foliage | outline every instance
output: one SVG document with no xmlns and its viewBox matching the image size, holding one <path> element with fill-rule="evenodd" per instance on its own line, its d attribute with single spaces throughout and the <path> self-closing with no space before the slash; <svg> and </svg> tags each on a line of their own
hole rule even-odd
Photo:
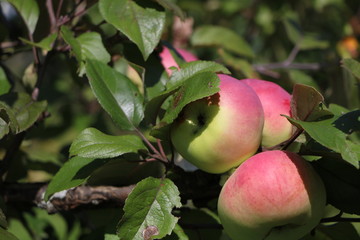
<svg viewBox="0 0 360 240">
<path fill-rule="evenodd" d="M 360 239 L 360 109 L 360 49 L 358 43 L 360 36 L 360 3 L 356 0 L 330 0 L 302 1 L 166 0 L 80 0 L 72 1 L 0 0 L 0 189 L 5 189 L 11 184 L 49 183 L 43 201 L 49 201 L 57 193 L 80 186 L 135 186 L 122 207 L 117 206 L 80 209 L 76 215 L 70 211 L 49 215 L 37 206 L 32 205 L 32 199 L 24 193 L 24 204 L 8 201 L 5 196 L 8 192 L 0 190 L 0 239 L 10 240 L 47 239 L 185 239 L 227 239 L 217 217 L 216 202 L 220 187 L 231 172 L 220 175 L 205 173 L 191 166 L 175 152 L 169 138 L 169 127 L 188 103 L 213 95 L 219 91 L 218 73 L 230 74 L 237 78 L 259 78 L 275 82 L 292 93 L 292 115 L 287 119 L 298 129 L 287 143 L 275 147 L 296 152 L 305 157 L 314 167 L 324 181 L 328 196 L 327 214 L 320 225 L 304 239 Z M 179 67 L 172 67 L 171 77 L 167 73 L 161 63 L 160 53 L 165 46 L 169 48 Z M 199 57 L 199 61 L 185 62 L 177 49 L 187 49 Z"/>
</svg>

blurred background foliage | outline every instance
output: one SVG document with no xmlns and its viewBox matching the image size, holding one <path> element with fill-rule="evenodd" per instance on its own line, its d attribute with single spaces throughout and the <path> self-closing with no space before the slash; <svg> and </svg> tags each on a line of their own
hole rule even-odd
<svg viewBox="0 0 360 240">
<path fill-rule="evenodd" d="M 348 58 L 359 60 L 360 20 L 360 4 L 358 0 L 308 0 L 298 1 L 276 0 L 179 0 L 174 2 L 186 13 L 185 29 L 189 32 L 179 43 L 179 31 L 175 27 L 176 21 L 171 13 L 167 13 L 167 24 L 162 39 L 166 43 L 188 49 L 201 59 L 215 61 L 226 65 L 237 78 L 261 78 L 278 83 L 290 92 L 295 83 L 302 83 L 315 87 L 324 95 L 326 104 L 333 103 L 348 109 L 359 108 L 359 81 L 346 69 L 341 66 L 341 59 Z M 27 28 L 16 10 L 4 0 L 0 0 L 0 94 L 6 93 L 10 90 L 33 94 L 34 87 L 38 88 L 38 99 L 47 101 L 46 119 L 38 123 L 28 131 L 20 148 L 10 166 L 4 182 L 20 182 L 29 183 L 49 181 L 68 158 L 69 145 L 82 130 L 91 126 L 110 134 L 119 133 L 109 116 L 102 110 L 89 87 L 87 79 L 79 74 L 76 59 L 69 54 L 66 44 L 58 44 L 58 48 L 50 50 L 42 49 L 47 59 L 40 59 L 47 64 L 41 74 L 41 83 L 36 81 L 38 76 L 33 72 L 34 62 L 33 53 L 30 45 L 25 44 L 20 38 L 28 39 Z M 39 209 L 24 204 L 4 205 L 3 200 L 0 206 L 6 213 L 10 232 L 22 240 L 35 239 L 69 239 L 103 239 L 104 232 L 113 232 L 121 214 L 118 209 L 94 209 L 50 215 Z M 109 24 L 105 23 L 100 14 L 95 0 L 78 1 L 64 1 L 59 15 L 64 15 L 75 10 L 83 13 L 71 20 L 71 29 L 77 36 L 88 31 L 99 32 L 105 47 L 112 57 L 112 64 L 120 71 L 127 73 L 127 65 L 148 67 L 145 77 L 157 79 L 163 71 L 152 53 L 147 63 L 143 60 L 138 50 Z M 151 166 L 145 171 L 133 164 L 115 166 L 109 162 L 112 173 L 104 179 L 102 173 L 98 179 L 91 178 L 90 183 L 96 185 L 100 184 L 125 185 L 134 183 L 144 176 L 158 174 L 159 168 Z M 195 215 L 206 223 L 212 224 L 218 222 L 215 217 L 203 210 L 189 208 L 182 213 L 182 223 L 189 226 L 188 234 L 191 239 L 222 239 L 220 230 L 195 230 L 190 227 Z M 38 0 L 40 16 L 33 37 L 34 42 L 39 42 L 50 35 L 52 31 L 48 13 L 44 1 Z M 11 140 L 10 136 L 0 140 L 0 157 L 3 158 Z M 120 169 L 129 169 L 129 176 L 122 178 L 116 177 Z M 136 1 L 140 4 L 162 9 L 155 2 Z M 203 30 L 207 26 L 217 26 L 217 32 L 210 33 Z M 206 207 L 214 206 L 213 202 L 195 204 Z M 54 6 L 58 6 L 60 0 L 52 1 Z M 360 226 L 356 229 L 360 234 Z"/>
</svg>

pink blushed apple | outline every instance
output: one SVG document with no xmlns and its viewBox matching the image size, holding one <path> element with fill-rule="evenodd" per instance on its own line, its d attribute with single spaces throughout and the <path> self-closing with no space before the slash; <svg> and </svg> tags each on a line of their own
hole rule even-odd
<svg viewBox="0 0 360 240">
<path fill-rule="evenodd" d="M 168 47 L 164 46 L 163 47 L 163 48 L 159 55 L 161 59 L 161 62 L 166 71 L 169 77 L 171 75 L 172 71 L 170 68 L 170 67 L 174 67 L 179 68 L 179 67 L 177 63 L 171 53 Z M 198 60 L 198 58 L 193 54 L 185 49 L 175 48 L 175 49 L 186 62 L 189 62 Z"/>
<path fill-rule="evenodd" d="M 280 115 L 284 115 L 291 116 L 290 104 L 291 100 L 291 95 L 280 86 L 278 84 L 268 81 L 256 79 L 243 79 L 245 80 L 240 80 L 252 88 L 257 94 L 262 104 L 264 111 L 264 124 L 262 140 L 262 146 L 267 147 L 271 147 L 281 143 L 287 140 L 291 137 L 293 130 L 292 124 L 288 121 L 286 117 Z"/>
<path fill-rule="evenodd" d="M 219 74 L 220 82 L 220 91 L 216 94 L 212 96 L 192 102 L 185 107 L 178 118 L 173 124 L 171 130 L 171 139 L 176 150 L 187 160 L 199 168 L 207 172 L 214 173 L 222 173 L 240 164 L 257 151 L 260 145 L 262 131 L 264 118 L 263 111 L 260 100 L 252 89 L 245 84 L 234 78 L 227 75 Z"/>
<path fill-rule="evenodd" d="M 226 233 L 234 240 L 298 240 L 312 230 L 320 221 L 324 213 L 326 201 L 326 193 L 322 180 L 309 163 L 296 153 L 284 151 L 276 150 L 274 151 L 268 151 L 257 154 L 245 161 L 230 177 L 226 182 L 220 194 L 218 204 L 218 211 L 220 219 Z"/>
</svg>

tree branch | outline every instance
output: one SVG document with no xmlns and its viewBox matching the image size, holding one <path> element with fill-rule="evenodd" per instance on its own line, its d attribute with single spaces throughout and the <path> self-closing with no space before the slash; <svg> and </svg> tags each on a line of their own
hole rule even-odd
<svg viewBox="0 0 360 240">
<path fill-rule="evenodd" d="M 0 194 L 6 203 L 32 204 L 44 209 L 49 213 L 55 213 L 61 211 L 67 211 L 79 208 L 88 208 L 100 206 L 123 206 L 126 199 L 134 187 L 136 185 L 131 185 L 122 187 L 104 186 L 81 186 L 73 188 L 56 193 L 46 202 L 44 200 L 44 195 L 47 188 L 47 184 L 41 183 L 31 183 L 21 184 L 15 183 L 17 184 L 4 184 L 0 190 Z"/>
</svg>

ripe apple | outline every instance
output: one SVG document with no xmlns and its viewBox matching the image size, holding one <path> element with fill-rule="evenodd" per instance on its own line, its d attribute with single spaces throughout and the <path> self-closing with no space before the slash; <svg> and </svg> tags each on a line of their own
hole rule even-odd
<svg viewBox="0 0 360 240">
<path fill-rule="evenodd" d="M 297 240 L 311 231 L 320 221 L 324 213 L 326 201 L 326 194 L 324 185 L 321 179 L 309 163 L 296 153 L 277 150 L 259 153 L 253 156 L 239 166 L 226 182 L 221 191 L 218 202 L 218 213 L 225 232 L 234 240 Z"/>
<path fill-rule="evenodd" d="M 163 49 L 159 55 L 161 59 L 161 62 L 165 69 L 169 77 L 171 75 L 172 71 L 170 68 L 170 67 L 174 67 L 179 68 L 178 64 L 177 63 L 171 53 L 168 47 L 164 46 L 163 45 Z M 198 58 L 194 55 L 188 51 L 183 49 L 177 48 L 175 48 L 175 49 L 186 62 L 189 62 L 198 60 Z"/>
<path fill-rule="evenodd" d="M 293 132 L 293 128 L 292 124 L 285 117 L 280 114 L 291 116 L 290 104 L 291 100 L 291 95 L 280 86 L 275 83 L 263 80 L 255 79 L 243 79 L 245 80 L 240 80 L 252 88 L 257 94 L 262 104 L 264 111 L 264 125 L 261 145 L 265 147 L 271 147 L 281 143 L 285 141 L 290 138 Z"/>
<path fill-rule="evenodd" d="M 222 173 L 238 165 L 257 151 L 260 145 L 263 122 L 264 121 L 261 103 L 255 92 L 245 84 L 234 78 L 227 75 L 219 74 L 220 82 L 220 90 L 217 94 L 193 102 L 187 105 L 173 124 L 171 128 L 171 140 L 176 150 L 187 160 L 199 168 L 210 173 Z"/>
</svg>

